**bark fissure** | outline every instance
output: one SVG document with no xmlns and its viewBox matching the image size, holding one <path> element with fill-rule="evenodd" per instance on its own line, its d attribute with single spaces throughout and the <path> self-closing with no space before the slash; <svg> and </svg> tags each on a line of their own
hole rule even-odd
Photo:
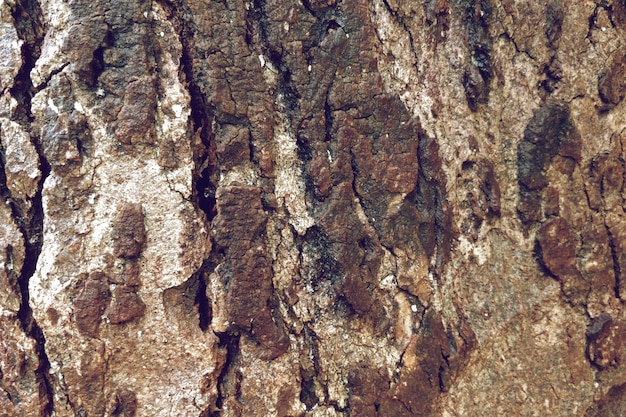
<svg viewBox="0 0 626 417">
<path fill-rule="evenodd" d="M 620 294 L 620 290 L 622 279 L 622 273 L 619 260 L 619 252 L 616 245 L 615 240 L 610 228 L 606 226 L 606 230 L 608 237 L 608 241 L 610 249 L 612 259 L 613 263 L 613 268 L 615 279 L 614 294 L 616 299 L 621 300 Z"/>
<path fill-rule="evenodd" d="M 300 367 L 301 378 L 300 391 L 299 397 L 302 403 L 306 406 L 307 410 L 311 410 L 320 405 L 320 400 L 323 400 L 323 404 L 327 402 L 328 398 L 328 387 L 318 377 L 320 374 L 320 370 L 318 340 L 317 336 L 308 323 L 305 323 L 303 331 L 304 335 L 304 339 L 308 353 L 308 360 L 312 363 L 313 369 L 304 369 Z M 323 391 L 323 398 L 319 398 L 316 393 L 316 385 L 320 386 Z"/>
<path fill-rule="evenodd" d="M 1 306 L 0 345 L 0 409 L 12 417 L 23 413 L 22 388 L 41 393 L 39 416 L 109 415 L 292 416 L 385 416 L 496 415 L 504 408 L 514 414 L 593 415 L 623 408 L 626 311 L 623 307 L 625 166 L 623 151 L 623 46 L 626 6 L 617 1 L 588 4 L 510 0 L 249 0 L 151 0 L 50 2 L 15 0 L 0 6 L 0 88 L 0 198 L 8 203 L 0 215 L 10 219 L 0 233 Z M 128 207 L 136 207 L 130 220 L 119 220 Z"/>
<path fill-rule="evenodd" d="M 215 215 L 215 197 L 216 163 L 214 155 L 215 146 L 212 129 L 213 115 L 198 84 L 195 80 L 192 53 L 194 34 L 187 21 L 183 20 L 180 35 L 182 42 L 182 49 L 181 66 L 186 79 L 191 100 L 191 115 L 194 133 L 200 137 L 203 150 L 196 158 L 195 191 L 199 207 L 206 215 L 209 223 Z"/>
<path fill-rule="evenodd" d="M 17 316 L 25 333 L 35 341 L 39 364 L 36 373 L 41 397 L 46 405 L 42 412 L 49 417 L 54 411 L 54 397 L 49 378 L 50 363 L 46 353 L 46 340 L 42 331 L 34 317 L 30 302 L 29 283 L 36 271 L 38 260 L 42 250 L 44 213 L 42 203 L 43 183 L 50 173 L 50 167 L 43 153 L 37 136 L 26 128 L 31 136 L 31 143 L 35 147 L 39 160 L 39 166 L 41 174 L 36 193 L 30 201 L 30 207 L 26 207 L 17 199 L 12 196 L 7 186 L 4 172 L 0 175 L 2 183 L 0 187 L 3 191 L 4 200 L 10 204 L 17 225 L 24 239 L 25 253 L 24 264 L 20 275 L 17 279 L 21 296 L 21 302 Z M 36 91 L 31 81 L 30 74 L 41 52 L 45 29 L 41 7 L 37 1 L 17 2 L 13 16 L 18 37 L 24 42 L 22 46 L 22 57 L 23 63 L 14 81 L 14 85 L 9 92 L 17 101 L 18 105 L 12 119 L 25 127 L 30 126 L 33 120 L 31 101 Z"/>
<path fill-rule="evenodd" d="M 227 380 L 233 376 L 229 375 L 234 368 L 239 352 L 239 347 L 240 335 L 236 335 L 227 333 L 216 333 L 219 338 L 219 343 L 218 348 L 226 351 L 226 358 L 223 364 L 217 380 L 217 384 L 218 394 L 215 405 L 215 410 L 210 415 L 210 417 L 219 417 L 222 415 L 225 398 L 226 396 L 231 390 L 224 386 L 226 383 L 238 385 L 237 386 L 234 391 L 239 391 L 240 381 L 229 381 Z"/>
<path fill-rule="evenodd" d="M 198 273 L 199 275 L 198 280 L 199 284 L 194 302 L 198 306 L 199 320 L 199 326 L 202 331 L 208 331 L 212 316 L 210 300 L 207 295 L 207 290 L 206 277 L 209 269 L 203 264 Z"/>
<path fill-rule="evenodd" d="M 18 119 L 23 123 L 32 122 L 31 100 L 35 92 L 30 76 L 30 72 L 34 67 L 37 60 L 41 52 L 41 47 L 44 38 L 45 30 L 41 8 L 38 1 L 28 1 L 24 2 L 18 1 L 15 5 L 13 12 L 13 16 L 15 23 L 15 28 L 19 38 L 23 41 L 22 50 L 22 56 L 23 64 L 14 80 L 14 84 L 10 91 L 11 95 L 18 101 L 18 108 L 15 113 L 14 118 Z"/>
<path fill-rule="evenodd" d="M 29 284 L 31 278 L 36 272 L 37 261 L 41 252 L 43 241 L 43 210 L 41 200 L 42 185 L 47 173 L 42 168 L 42 179 L 40 183 L 39 190 L 32 201 L 31 214 L 27 217 L 29 218 L 28 225 L 19 227 L 24 236 L 25 250 L 24 266 L 18 281 L 20 287 L 22 298 L 20 309 L 18 313 L 18 317 L 26 333 L 36 341 L 40 364 L 37 370 L 44 391 L 43 395 L 47 398 L 49 404 L 45 411 L 50 415 L 54 407 L 53 398 L 54 398 L 48 377 L 48 373 L 50 366 L 45 347 L 46 341 L 42 330 L 37 323 L 33 316 L 33 312 L 30 305 Z M 41 152 L 39 157 L 43 160 Z"/>
</svg>

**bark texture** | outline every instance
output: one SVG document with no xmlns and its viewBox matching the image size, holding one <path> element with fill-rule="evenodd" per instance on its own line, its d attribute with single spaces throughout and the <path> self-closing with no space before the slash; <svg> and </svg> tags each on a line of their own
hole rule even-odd
<svg viewBox="0 0 626 417">
<path fill-rule="evenodd" d="M 151 0 L 0 0 L 0 402 L 0 416 L 281 416 L 622 416 L 626 414 L 626 183 L 626 7 L 622 1 L 425 0 Z"/>
</svg>

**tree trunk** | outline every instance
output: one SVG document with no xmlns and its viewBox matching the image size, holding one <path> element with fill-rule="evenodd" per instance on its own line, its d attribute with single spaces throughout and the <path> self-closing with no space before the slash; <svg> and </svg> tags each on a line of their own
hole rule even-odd
<svg viewBox="0 0 626 417">
<path fill-rule="evenodd" d="M 0 190 L 4 204 L 0 205 L 0 416 L 522 416 L 626 416 L 626 223 L 625 206 L 626 86 L 626 7 L 623 1 L 424 0 L 221 0 L 0 0 Z"/>
</svg>

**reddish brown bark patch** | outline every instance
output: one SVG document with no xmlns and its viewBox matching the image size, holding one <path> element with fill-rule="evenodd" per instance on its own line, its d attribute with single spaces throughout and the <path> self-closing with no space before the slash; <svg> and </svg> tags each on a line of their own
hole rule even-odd
<svg viewBox="0 0 626 417">
<path fill-rule="evenodd" d="M 76 363 L 69 365 L 63 369 L 64 379 L 67 385 L 68 396 L 73 405 L 77 416 L 101 416 L 105 414 L 106 404 L 104 394 L 105 375 L 106 373 L 105 350 L 104 342 L 97 340 L 89 340 L 82 348 L 82 352 L 75 352 L 74 355 L 78 356 Z"/>
<path fill-rule="evenodd" d="M 288 338 L 278 311 L 272 307 L 272 264 L 266 249 L 264 238 L 267 216 L 262 205 L 259 188 L 250 186 L 231 186 L 222 188 L 216 193 L 217 213 L 213 223 L 213 233 L 217 250 L 224 254 L 223 261 L 217 266 L 216 271 L 226 290 L 224 306 L 229 318 L 230 328 L 233 332 L 242 331 L 249 332 L 265 351 L 264 358 L 273 359 L 286 351 L 289 345 Z"/>
<path fill-rule="evenodd" d="M 218 132 L 216 136 L 218 162 L 222 170 L 227 171 L 238 165 L 249 162 L 251 157 L 250 150 L 250 133 L 248 128 L 231 125 L 224 125 Z"/>
<path fill-rule="evenodd" d="M 570 303 L 579 304 L 583 304 L 590 290 L 589 283 L 584 281 L 577 267 L 577 260 L 576 256 L 578 239 L 575 235 L 565 219 L 558 217 L 548 221 L 543 224 L 537 233 L 537 239 L 540 249 L 542 262 L 555 277 L 562 283 L 562 290 L 566 298 Z"/>
<path fill-rule="evenodd" d="M 128 389 L 123 388 L 117 390 L 111 401 L 109 405 L 109 415 L 116 417 L 133 417 L 136 415 L 137 407 L 137 401 L 136 396 L 134 392 Z"/>
<path fill-rule="evenodd" d="M 153 139 L 150 130 L 153 125 L 154 115 L 156 108 L 156 92 L 154 86 L 154 82 L 150 76 L 143 76 L 127 84 L 122 107 L 118 115 L 118 124 L 114 134 L 120 142 L 126 145 L 140 143 L 152 143 Z"/>
<path fill-rule="evenodd" d="M 475 336 L 470 327 L 462 320 L 454 327 L 446 330 L 439 315 L 432 311 L 427 311 L 421 323 L 419 331 L 412 338 L 402 355 L 402 360 L 397 374 L 390 379 L 386 370 L 376 368 L 366 363 L 359 363 L 348 375 L 349 399 L 350 410 L 354 415 L 377 416 L 429 416 L 432 412 L 434 403 L 442 392 L 446 392 L 464 366 L 469 354 L 477 344 Z"/>
<path fill-rule="evenodd" d="M 386 369 L 379 369 L 373 368 L 366 364 L 357 364 L 357 367 L 351 371 L 348 376 L 348 386 L 350 390 L 349 402 L 351 414 L 360 416 L 377 417 L 378 415 L 377 407 L 382 402 L 380 397 L 388 391 L 390 382 Z"/>
<path fill-rule="evenodd" d="M 576 163 L 580 160 L 581 150 L 581 138 L 572 121 L 569 106 L 565 103 L 555 100 L 551 100 L 535 111 L 534 115 L 526 127 L 523 139 L 518 146 L 517 154 L 518 180 L 520 191 L 520 200 L 517 207 L 520 218 L 524 224 L 528 225 L 542 219 L 541 209 L 542 192 L 548 186 L 547 171 L 556 156 L 560 156 L 557 168 L 564 173 L 571 174 Z"/>
<path fill-rule="evenodd" d="M 137 289 L 136 288 L 123 285 L 118 285 L 113 292 L 113 298 L 109 306 L 106 311 L 106 315 L 112 324 L 121 324 L 135 320 L 143 316 L 145 312 L 146 306 L 137 293 Z"/>
<path fill-rule="evenodd" d="M 626 57 L 625 50 L 622 50 L 615 53 L 605 69 L 601 73 L 598 78 L 598 93 L 603 102 L 612 107 L 620 103 L 626 95 Z"/>
<path fill-rule="evenodd" d="M 543 224 L 537 235 L 537 239 L 541 247 L 543 262 L 554 275 L 558 277 L 562 277 L 577 274 L 576 263 L 575 237 L 566 220 L 560 217 L 558 217 Z"/>
<path fill-rule="evenodd" d="M 332 194 L 329 198 L 327 207 L 321 214 L 320 223 L 331 245 L 332 251 L 331 256 L 336 260 L 343 275 L 342 290 L 346 300 L 358 315 L 374 314 L 376 317 L 380 312 L 380 307 L 377 302 L 375 292 L 376 285 L 375 280 L 382 256 L 380 244 L 369 235 L 359 220 L 355 210 L 352 186 L 346 182 L 335 187 Z"/>
<path fill-rule="evenodd" d="M 145 243 L 146 235 L 144 221 L 144 216 L 141 203 L 127 203 L 121 209 L 114 222 L 113 229 L 114 253 L 115 257 L 130 259 L 138 257 Z"/>
<path fill-rule="evenodd" d="M 608 315 L 601 315 L 592 326 L 589 337 L 588 349 L 588 353 L 590 361 L 601 369 L 612 367 L 617 367 L 621 365 L 623 355 L 626 342 L 626 326 L 622 323 L 613 321 Z"/>
<path fill-rule="evenodd" d="M 462 320 L 456 328 L 446 330 L 439 315 L 429 310 L 423 318 L 419 332 L 415 334 L 403 354 L 400 373 L 396 382 L 381 403 L 378 411 L 380 416 L 427 416 L 431 414 L 433 405 L 440 393 L 447 391 L 453 380 L 463 367 L 470 352 L 476 344 L 476 339 L 471 329 Z"/>
<path fill-rule="evenodd" d="M 106 309 L 109 303 L 111 295 L 109 289 L 108 279 L 104 273 L 100 272 L 93 273 L 85 280 L 83 288 L 79 295 L 74 301 L 74 315 L 77 326 L 80 333 L 88 337 L 97 338 L 102 315 Z"/>
<path fill-rule="evenodd" d="M 610 389 L 607 396 L 598 403 L 588 409 L 585 414 L 585 417 L 621 417 L 626 415 L 626 384 L 621 384 Z"/>
</svg>

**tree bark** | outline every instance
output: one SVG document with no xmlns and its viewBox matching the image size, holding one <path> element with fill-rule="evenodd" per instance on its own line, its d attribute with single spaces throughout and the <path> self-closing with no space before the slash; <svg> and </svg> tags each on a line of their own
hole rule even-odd
<svg viewBox="0 0 626 417">
<path fill-rule="evenodd" d="M 0 244 L 0 416 L 532 416 L 626 416 L 626 225 L 625 206 L 626 80 L 626 7 L 623 1 L 410 0 L 153 0 L 0 0 Z"/>
</svg>

